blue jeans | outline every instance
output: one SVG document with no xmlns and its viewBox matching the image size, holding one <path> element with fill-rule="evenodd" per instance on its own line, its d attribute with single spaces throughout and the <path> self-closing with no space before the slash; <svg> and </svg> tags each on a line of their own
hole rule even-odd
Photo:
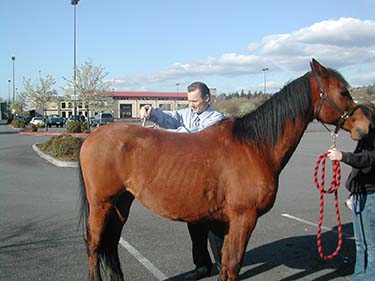
<svg viewBox="0 0 375 281">
<path fill-rule="evenodd" d="M 352 213 L 353 217 L 353 226 L 355 238 L 356 250 L 356 258 L 354 272 L 352 279 L 354 281 L 366 281 L 375 280 L 375 194 L 353 194 L 353 209 Z"/>
</svg>

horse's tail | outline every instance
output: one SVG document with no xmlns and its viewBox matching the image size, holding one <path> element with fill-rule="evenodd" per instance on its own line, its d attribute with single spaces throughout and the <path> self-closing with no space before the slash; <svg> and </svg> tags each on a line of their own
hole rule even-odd
<svg viewBox="0 0 375 281">
<path fill-rule="evenodd" d="M 97 254 L 102 270 L 107 273 L 109 277 L 109 280 L 119 281 L 123 281 L 123 275 L 118 254 L 118 242 L 120 238 L 123 224 L 118 215 L 115 208 L 115 204 L 113 204 L 107 216 L 105 225 L 99 245 L 97 245 Z M 86 246 L 89 238 L 88 229 L 88 219 L 90 210 L 86 192 L 86 188 L 83 176 L 81 165 L 79 161 L 80 194 L 80 207 L 79 226 L 82 226 L 84 234 Z"/>
<path fill-rule="evenodd" d="M 108 275 L 110 280 L 119 281 L 123 281 L 123 275 L 119 258 L 118 253 L 118 244 L 121 237 L 121 232 L 123 225 L 116 211 L 115 206 L 112 206 L 107 217 L 106 224 L 98 251 L 98 255 L 100 260 L 101 265 L 104 270 Z"/>
<path fill-rule="evenodd" d="M 80 190 L 80 200 L 79 204 L 80 204 L 79 211 L 80 213 L 79 215 L 78 228 L 81 224 L 84 233 L 86 233 L 87 229 L 87 224 L 89 212 L 89 206 L 86 194 L 86 189 L 84 179 L 83 180 L 82 168 L 79 159 L 78 164 L 79 170 Z"/>
</svg>

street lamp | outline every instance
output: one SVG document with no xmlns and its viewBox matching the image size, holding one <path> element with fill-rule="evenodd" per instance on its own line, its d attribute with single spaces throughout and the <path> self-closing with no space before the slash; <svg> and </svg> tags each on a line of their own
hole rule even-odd
<svg viewBox="0 0 375 281">
<path fill-rule="evenodd" d="M 262 70 L 264 73 L 264 95 L 266 92 L 266 72 L 270 69 L 268 68 L 263 68 Z"/>
<path fill-rule="evenodd" d="M 78 4 L 79 0 L 71 0 L 71 5 L 75 6 L 74 7 L 74 65 L 73 84 L 73 88 L 74 106 L 74 115 L 76 119 L 77 114 L 77 110 L 76 91 L 76 78 L 77 73 L 76 58 L 76 5 Z"/>
<path fill-rule="evenodd" d="M 15 56 L 12 56 L 11 58 L 13 62 L 13 102 L 15 102 Z"/>
<path fill-rule="evenodd" d="M 179 87 L 180 83 L 177 82 L 176 84 L 177 90 L 177 97 L 179 92 Z"/>
<path fill-rule="evenodd" d="M 11 81 L 9 78 L 8 83 L 8 107 L 11 101 L 11 90 L 10 85 Z"/>
</svg>

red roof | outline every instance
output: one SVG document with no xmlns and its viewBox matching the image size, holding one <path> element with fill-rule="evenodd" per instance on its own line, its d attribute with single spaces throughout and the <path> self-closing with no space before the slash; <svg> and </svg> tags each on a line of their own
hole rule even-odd
<svg viewBox="0 0 375 281">
<path fill-rule="evenodd" d="M 114 97 L 119 97 L 128 98 L 126 97 L 133 98 L 143 98 L 147 97 L 154 98 L 186 98 L 188 93 L 184 92 L 159 92 L 139 91 L 112 91 L 108 93 L 109 96 Z"/>
</svg>

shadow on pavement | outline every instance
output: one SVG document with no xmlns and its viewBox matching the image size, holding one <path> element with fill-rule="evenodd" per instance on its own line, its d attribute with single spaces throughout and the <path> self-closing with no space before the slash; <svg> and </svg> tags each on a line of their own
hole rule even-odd
<svg viewBox="0 0 375 281">
<path fill-rule="evenodd" d="M 324 260 L 319 257 L 316 245 L 316 235 L 307 235 L 305 236 L 297 236 L 284 239 L 273 242 L 250 250 L 245 253 L 244 259 L 239 280 L 250 280 L 254 277 L 281 266 L 294 269 L 292 273 L 290 270 L 283 272 L 282 268 L 275 272 L 275 277 L 267 280 L 293 281 L 291 280 L 313 280 L 328 281 L 339 277 L 350 276 L 353 272 L 355 257 L 355 247 L 354 240 L 348 239 L 344 240 L 339 255 L 331 260 Z M 331 232 L 323 234 L 323 244 L 324 252 L 327 256 L 334 251 L 337 245 L 337 234 Z M 352 234 L 352 224 L 343 225 L 344 233 Z M 170 278 L 164 281 L 176 281 L 181 280 L 185 273 Z M 326 269 L 332 269 L 324 275 L 320 274 L 317 278 L 313 279 L 311 275 L 314 275 Z"/>
<path fill-rule="evenodd" d="M 339 255 L 331 260 L 324 260 L 319 257 L 316 245 L 316 235 L 307 235 L 287 238 L 256 248 L 247 252 L 244 259 L 243 269 L 249 266 L 253 268 L 243 271 L 238 280 L 247 280 L 252 277 L 282 265 L 289 268 L 298 269 L 298 272 L 294 273 L 287 277 L 281 278 L 276 278 L 275 280 L 291 281 L 292 280 L 302 280 L 306 278 L 310 280 L 331 280 L 340 276 L 345 276 L 353 274 L 355 255 L 355 247 L 354 240 L 345 239 Z M 337 234 L 331 232 L 327 234 L 323 234 L 323 244 L 324 252 L 327 256 L 334 251 L 337 245 Z M 335 269 L 317 279 L 311 279 L 310 275 L 326 269 Z M 344 227 L 347 228 L 348 224 Z"/>
</svg>

